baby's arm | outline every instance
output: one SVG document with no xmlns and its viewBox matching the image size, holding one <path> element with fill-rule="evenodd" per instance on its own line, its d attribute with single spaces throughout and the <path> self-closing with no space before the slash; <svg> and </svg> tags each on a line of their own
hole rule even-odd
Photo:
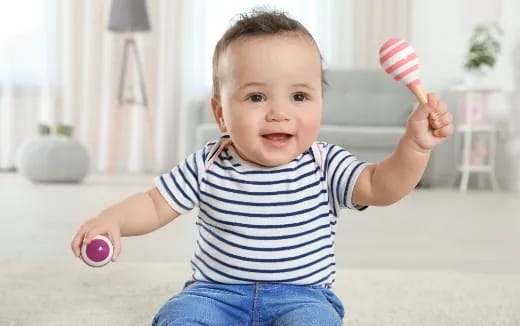
<svg viewBox="0 0 520 326">
<path fill-rule="evenodd" d="M 419 106 L 409 117 L 405 133 L 401 138 L 394 152 L 378 164 L 367 166 L 360 175 L 354 189 L 352 200 L 356 205 L 371 206 L 383 206 L 392 204 L 398 201 L 414 188 L 421 179 L 429 159 L 432 148 L 442 142 L 453 132 L 451 112 L 447 112 L 446 105 L 435 95 L 429 94 L 427 104 Z"/>
<path fill-rule="evenodd" d="M 393 153 L 376 165 L 370 165 L 366 167 L 360 175 L 354 189 L 352 200 L 356 205 L 367 206 L 384 206 L 392 204 L 399 200 L 415 187 L 420 180 L 430 156 L 430 152 L 421 152 L 413 150 L 407 143 L 406 136 L 403 136 Z"/>
<path fill-rule="evenodd" d="M 123 236 L 142 235 L 153 231 L 169 223 L 180 214 L 173 210 L 160 193 L 157 188 L 153 188 L 145 193 L 139 193 L 132 196 L 103 210 L 99 215 L 93 218 L 89 219 L 79 227 L 75 234 L 71 243 L 71 247 L 74 254 L 78 257 L 80 256 L 80 249 L 83 243 L 88 244 L 94 236 L 102 234 L 107 234 L 114 246 L 114 253 L 113 262 L 117 258 L 121 250 L 120 237 Z"/>
</svg>

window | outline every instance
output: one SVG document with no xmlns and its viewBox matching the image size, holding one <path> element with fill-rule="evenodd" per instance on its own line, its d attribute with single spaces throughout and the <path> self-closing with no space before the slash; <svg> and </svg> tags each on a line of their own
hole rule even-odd
<svg viewBox="0 0 520 326">
<path fill-rule="evenodd" d="M 50 69 L 49 42 L 49 22 L 54 21 L 48 18 L 49 14 L 55 12 L 55 1 L 35 0 L 18 0 L 14 1 L 0 1 L 0 83 L 7 83 L 14 86 L 33 86 L 48 82 Z"/>
</svg>

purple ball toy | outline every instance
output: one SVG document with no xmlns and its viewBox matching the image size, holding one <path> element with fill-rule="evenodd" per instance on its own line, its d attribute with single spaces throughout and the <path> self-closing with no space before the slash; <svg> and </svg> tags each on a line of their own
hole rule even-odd
<svg viewBox="0 0 520 326">
<path fill-rule="evenodd" d="M 88 265 L 92 267 L 101 267 L 109 263 L 113 255 L 113 245 L 107 237 L 100 235 L 94 237 L 88 245 L 83 245 L 81 249 L 81 256 L 84 262 Z"/>
</svg>

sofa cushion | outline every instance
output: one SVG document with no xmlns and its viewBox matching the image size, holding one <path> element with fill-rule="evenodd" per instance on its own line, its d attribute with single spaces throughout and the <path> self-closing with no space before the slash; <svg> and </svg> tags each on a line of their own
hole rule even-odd
<svg viewBox="0 0 520 326">
<path fill-rule="evenodd" d="M 360 127 L 352 126 L 330 125 L 323 125 L 320 129 L 319 138 L 317 139 L 341 146 L 348 150 L 355 147 L 360 148 L 380 149 L 389 148 L 394 148 L 405 130 L 405 127 Z"/>
<path fill-rule="evenodd" d="M 322 116 L 322 124 L 342 124 L 352 126 L 392 126 L 394 127 L 405 126 L 408 116 L 413 108 L 414 103 L 408 103 L 400 94 L 384 93 L 374 93 L 360 90 L 344 91 L 336 89 L 329 89 L 325 95 Z"/>
<path fill-rule="evenodd" d="M 408 116 L 416 103 L 415 99 L 409 90 L 403 85 L 391 79 L 383 71 L 351 70 L 326 70 L 325 77 L 328 84 L 324 90 L 322 124 L 342 124 L 350 126 L 389 126 L 396 127 L 405 125 Z"/>
</svg>

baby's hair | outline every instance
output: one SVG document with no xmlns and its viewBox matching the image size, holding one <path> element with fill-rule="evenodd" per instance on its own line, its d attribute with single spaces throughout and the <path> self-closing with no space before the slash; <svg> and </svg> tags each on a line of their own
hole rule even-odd
<svg viewBox="0 0 520 326">
<path fill-rule="evenodd" d="M 260 8 L 254 8 L 251 12 L 238 15 L 238 20 L 227 30 L 216 44 L 213 57 L 213 95 L 218 97 L 220 90 L 219 69 L 219 61 L 222 54 L 231 43 L 241 38 L 251 36 L 268 35 L 286 33 L 296 33 L 307 37 L 315 46 L 319 53 L 319 49 L 316 42 L 308 30 L 298 21 L 287 16 L 286 13 L 268 9 Z M 324 79 L 323 68 L 321 68 L 321 74 L 322 84 L 326 84 Z M 322 58 L 320 53 L 320 59 Z"/>
</svg>

